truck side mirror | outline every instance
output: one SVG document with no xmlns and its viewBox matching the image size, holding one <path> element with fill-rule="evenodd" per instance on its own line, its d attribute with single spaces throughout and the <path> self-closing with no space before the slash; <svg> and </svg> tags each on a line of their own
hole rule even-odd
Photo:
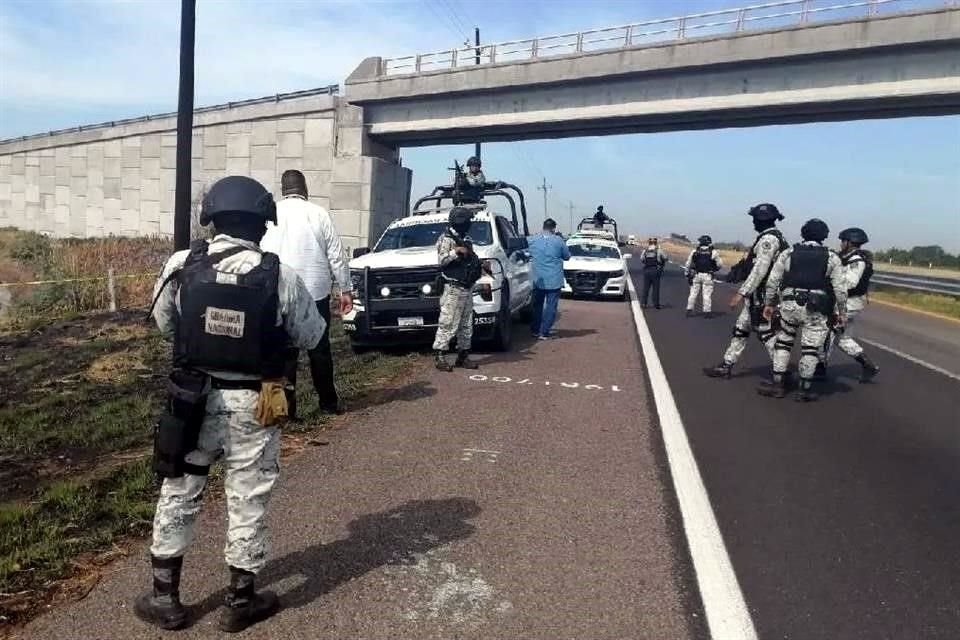
<svg viewBox="0 0 960 640">
<path fill-rule="evenodd" d="M 370 247 L 360 247 L 362 248 L 357 248 L 353 250 L 353 258 L 358 258 L 362 256 L 370 253 Z"/>
</svg>

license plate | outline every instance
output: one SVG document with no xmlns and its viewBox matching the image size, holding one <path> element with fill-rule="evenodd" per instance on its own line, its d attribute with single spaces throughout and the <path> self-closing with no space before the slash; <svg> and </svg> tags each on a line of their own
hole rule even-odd
<svg viewBox="0 0 960 640">
<path fill-rule="evenodd" d="M 424 321 L 423 317 L 399 317 L 398 320 L 398 327 L 410 327 L 423 326 Z"/>
</svg>

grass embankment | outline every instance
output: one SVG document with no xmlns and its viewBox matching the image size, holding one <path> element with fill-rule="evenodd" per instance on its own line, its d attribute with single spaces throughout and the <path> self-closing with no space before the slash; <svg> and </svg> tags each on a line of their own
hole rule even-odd
<svg viewBox="0 0 960 640">
<path fill-rule="evenodd" d="M 960 320 L 960 298 L 953 296 L 927 293 L 883 287 L 877 287 L 870 291 L 870 300 L 879 302 L 892 304 L 922 311 L 954 319 Z"/>
<path fill-rule="evenodd" d="M 82 554 L 94 560 L 121 538 L 143 535 L 150 530 L 156 490 L 149 459 L 153 423 L 161 407 L 165 378 L 169 370 L 169 347 L 145 318 L 145 308 L 114 313 L 78 313 L 76 300 L 59 305 L 31 294 L 17 299 L 0 335 L 0 452 L 0 625 L 25 620 L 50 593 L 71 588 L 58 580 L 84 572 L 75 562 Z M 334 322 L 332 339 L 339 391 L 352 408 L 370 401 L 370 391 L 387 386 L 411 365 L 412 356 L 373 354 L 353 355 L 339 324 Z M 290 440 L 295 434 L 322 428 L 329 418 L 320 414 L 305 360 L 301 366 L 298 404 L 303 423 L 284 429 Z M 7 232 L 0 248 L 0 261 L 19 274 L 29 274 L 36 263 L 25 261 Z M 127 304 L 144 307 L 149 299 L 149 282 L 138 292 L 132 289 Z M 149 263 L 127 267 L 157 271 L 150 253 Z M 68 314 L 67 319 L 49 320 L 59 312 Z M 81 252 L 96 252 L 76 240 Z M 109 240 L 122 250 L 123 239 Z"/>
</svg>

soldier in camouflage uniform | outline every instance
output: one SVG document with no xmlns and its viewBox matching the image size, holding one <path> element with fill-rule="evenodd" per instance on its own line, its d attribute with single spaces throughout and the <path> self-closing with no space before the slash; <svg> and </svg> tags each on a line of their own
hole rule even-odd
<svg viewBox="0 0 960 640">
<path fill-rule="evenodd" d="M 473 327 L 473 287 L 481 275 L 480 261 L 474 252 L 468 234 L 472 221 L 472 212 L 467 208 L 455 207 L 449 212 L 449 229 L 437 241 L 438 255 L 444 286 L 440 301 L 440 312 L 437 331 L 433 345 L 437 369 L 448 372 L 453 370 L 445 355 L 453 338 L 457 339 L 458 356 L 454 366 L 477 370 L 478 365 L 468 358 L 472 343 Z"/>
<path fill-rule="evenodd" d="M 192 540 L 210 465 L 221 459 L 225 467 L 224 488 L 227 497 L 228 529 L 224 555 L 232 576 L 220 624 L 223 631 L 236 632 L 275 613 L 279 602 L 274 594 L 254 592 L 254 575 L 265 565 L 268 549 L 265 513 L 279 470 L 280 433 L 277 426 L 262 426 L 256 416 L 262 376 L 254 372 L 195 367 L 210 378 L 211 385 L 195 450 L 184 455 L 184 474 L 164 479 L 155 515 L 151 553 L 154 588 L 137 599 L 134 612 L 145 621 L 168 630 L 185 626 L 188 616 L 178 597 L 183 557 Z M 174 339 L 176 355 L 188 357 L 177 343 L 187 341 L 192 352 L 203 351 L 185 337 L 193 325 L 201 328 L 191 335 L 209 344 L 227 334 L 237 339 L 235 350 L 243 350 L 244 324 L 240 319 L 236 334 L 218 327 L 210 317 L 210 308 L 229 319 L 231 315 L 211 306 L 204 307 L 206 319 L 191 318 L 191 280 L 176 275 L 188 272 L 185 266 L 196 251 L 215 270 L 217 285 L 230 286 L 269 263 L 277 266 L 276 295 L 268 308 L 276 317 L 276 329 L 300 349 L 314 349 L 325 331 L 325 324 L 301 278 L 295 272 L 258 248 L 268 220 L 276 221 L 273 199 L 263 186 L 250 178 L 232 176 L 216 182 L 204 198 L 200 224 L 213 222 L 217 233 L 209 245 L 195 243 L 190 251 L 178 251 L 168 260 L 156 285 L 154 318 L 163 336 Z M 245 295 L 238 286 L 225 294 L 238 298 Z M 210 289 L 195 288 L 197 298 Z M 265 333 L 253 327 L 253 334 Z M 282 343 L 277 355 L 282 359 Z"/>
<path fill-rule="evenodd" d="M 838 327 L 843 327 L 846 321 L 847 288 L 844 269 L 839 256 L 822 245 L 829 232 L 827 225 L 820 219 L 810 219 L 801 228 L 802 242 L 782 252 L 773 266 L 766 284 L 764 318 L 771 319 L 778 299 L 781 319 L 781 327 L 775 342 L 772 382 L 759 387 L 757 392 L 767 396 L 782 398 L 786 392 L 786 382 L 784 378 L 797 334 L 801 334 L 801 356 L 799 364 L 800 381 L 797 401 L 812 401 L 817 397 L 812 388 L 812 382 L 822 349 L 829 333 L 828 319 L 832 314 Z"/>
<path fill-rule="evenodd" d="M 782 235 L 776 227 L 776 222 L 785 219 L 774 204 L 762 203 L 751 208 L 748 213 L 753 219 L 758 236 L 744 264 L 752 264 L 749 274 L 729 303 L 731 310 L 743 302 L 742 308 L 736 320 L 732 339 L 720 363 L 712 368 L 705 368 L 704 372 L 708 377 L 730 378 L 733 367 L 742 355 L 752 328 L 756 332 L 772 360 L 775 334 L 771 321 L 762 317 L 764 286 L 771 267 L 778 255 L 787 245 Z M 730 271 L 736 270 L 740 265 L 735 265 Z"/>
</svg>

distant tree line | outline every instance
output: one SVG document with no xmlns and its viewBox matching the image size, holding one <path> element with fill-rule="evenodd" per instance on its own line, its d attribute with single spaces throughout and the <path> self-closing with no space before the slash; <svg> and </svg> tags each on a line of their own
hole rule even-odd
<svg viewBox="0 0 960 640">
<path fill-rule="evenodd" d="M 894 248 L 888 250 L 875 252 L 874 261 L 903 265 L 960 269 L 960 255 L 949 254 L 940 245 L 930 245 L 928 246 L 916 246 L 909 250 Z"/>
</svg>

